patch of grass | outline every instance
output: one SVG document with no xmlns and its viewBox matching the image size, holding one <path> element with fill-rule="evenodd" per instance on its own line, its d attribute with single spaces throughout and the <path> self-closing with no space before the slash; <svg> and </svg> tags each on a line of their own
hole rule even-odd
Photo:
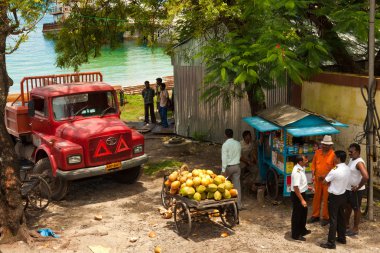
<svg viewBox="0 0 380 253">
<path fill-rule="evenodd" d="M 167 160 L 163 161 L 152 163 L 149 162 L 144 165 L 144 173 L 147 175 L 153 175 L 158 172 L 167 168 L 180 168 L 183 164 L 184 163 L 174 160 Z"/>
<path fill-rule="evenodd" d="M 125 99 L 127 102 L 121 109 L 122 113 L 121 114 L 121 118 L 122 120 L 131 121 L 139 121 L 139 117 L 144 116 L 144 106 L 143 99 L 141 95 L 125 95 Z"/>
<path fill-rule="evenodd" d="M 205 133 L 195 131 L 192 135 L 191 137 L 196 141 L 198 141 L 203 142 L 207 140 L 207 134 Z"/>
<path fill-rule="evenodd" d="M 122 107 L 121 108 L 121 119 L 127 121 L 142 121 L 138 119 L 141 117 L 144 117 L 144 103 L 143 98 L 141 95 L 137 94 L 135 95 L 125 95 L 125 101 L 127 101 L 127 103 Z M 173 113 L 172 111 L 168 111 L 168 119 L 173 117 Z M 155 111 L 157 110 L 156 105 L 156 96 L 154 99 L 154 107 Z M 159 115 L 158 117 L 159 118 L 155 117 L 160 121 Z"/>
</svg>

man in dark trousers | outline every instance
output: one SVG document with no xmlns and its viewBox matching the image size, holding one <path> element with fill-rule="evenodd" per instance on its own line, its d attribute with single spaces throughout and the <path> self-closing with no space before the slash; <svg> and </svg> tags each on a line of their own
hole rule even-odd
<svg viewBox="0 0 380 253">
<path fill-rule="evenodd" d="M 308 161 L 306 157 L 302 155 L 298 155 L 295 160 L 296 164 L 293 169 L 291 176 L 291 197 L 293 209 L 292 211 L 291 226 L 291 231 L 293 240 L 305 241 L 304 235 L 310 234 L 312 232 L 306 229 L 306 225 L 307 215 L 308 209 L 306 199 L 306 191 L 309 189 L 305 172 L 305 166 L 307 165 Z"/>
<path fill-rule="evenodd" d="M 328 241 L 320 245 L 322 248 L 333 249 L 337 248 L 336 247 L 335 241 L 346 245 L 346 228 L 344 210 L 347 201 L 346 188 L 349 182 L 350 176 L 350 171 L 348 167 L 345 163 L 346 157 L 346 152 L 340 150 L 335 152 L 334 163 L 338 164 L 328 173 L 323 182 L 324 184 L 328 185 L 328 190 L 329 194 L 328 201 L 328 207 L 330 218 L 330 223 L 328 237 Z"/>
<path fill-rule="evenodd" d="M 360 156 L 361 149 L 359 144 L 354 143 L 349 146 L 349 155 L 351 159 L 349 161 L 348 166 L 350 169 L 350 179 L 347 189 L 348 200 L 349 202 L 346 208 L 346 222 L 347 228 L 349 225 L 350 217 L 353 209 L 354 211 L 354 222 L 352 230 L 348 230 L 346 234 L 348 236 L 353 236 L 358 235 L 359 231 L 359 226 L 361 214 L 360 206 L 361 208 L 362 197 L 365 191 L 365 185 L 369 178 L 369 177 L 364 160 Z"/>
<path fill-rule="evenodd" d="M 161 85 L 165 83 L 162 82 L 162 78 L 156 78 L 156 89 L 157 103 L 156 101 L 157 107 L 157 111 L 160 112 L 160 106 L 161 96 L 160 98 L 161 90 Z"/>
<path fill-rule="evenodd" d="M 241 193 L 240 176 L 241 172 L 240 168 L 241 148 L 241 143 L 233 139 L 233 129 L 225 129 L 225 134 L 226 140 L 222 146 L 222 174 L 229 178 L 238 192 L 238 197 L 237 208 L 242 211 Z"/>
<path fill-rule="evenodd" d="M 146 124 L 150 123 L 149 122 L 149 114 L 150 112 L 151 121 L 152 123 L 156 123 L 156 120 L 154 110 L 154 102 L 153 102 L 155 94 L 155 91 L 151 88 L 150 87 L 149 81 L 145 81 L 145 87 L 142 91 L 142 96 L 144 100 L 145 121 Z"/>
</svg>

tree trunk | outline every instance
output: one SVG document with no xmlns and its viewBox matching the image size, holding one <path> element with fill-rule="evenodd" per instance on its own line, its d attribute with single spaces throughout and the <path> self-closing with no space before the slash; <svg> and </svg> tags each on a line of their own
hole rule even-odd
<svg viewBox="0 0 380 253">
<path fill-rule="evenodd" d="M 248 96 L 249 106 L 250 104 L 251 115 L 254 116 L 261 110 L 265 109 L 266 107 L 265 101 L 265 97 L 261 87 L 259 83 L 255 84 L 251 84 L 251 85 L 246 84 L 246 91 Z"/>
<path fill-rule="evenodd" d="M 9 89 L 10 79 L 7 74 L 5 58 L 5 47 L 7 34 L 0 30 L 0 141 L 1 145 L 0 150 L 0 243 L 7 243 L 22 240 L 28 240 L 28 235 L 25 223 L 24 210 L 21 194 L 21 184 L 19 176 L 19 168 L 14 150 L 13 143 L 6 129 L 4 118 L 5 107 Z"/>
</svg>

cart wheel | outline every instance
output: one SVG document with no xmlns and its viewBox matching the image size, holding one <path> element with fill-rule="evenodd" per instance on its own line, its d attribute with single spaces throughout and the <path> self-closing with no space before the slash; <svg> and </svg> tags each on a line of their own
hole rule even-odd
<svg viewBox="0 0 380 253">
<path fill-rule="evenodd" d="M 32 175 L 34 176 L 31 176 L 32 183 L 36 183 L 27 195 L 27 206 L 40 211 L 44 210 L 49 204 L 51 200 L 51 192 L 49 184 L 41 177 Z"/>
<path fill-rule="evenodd" d="M 161 196 L 162 205 L 167 209 L 173 205 L 173 197 L 170 195 L 168 187 L 164 186 L 166 185 L 164 184 L 167 179 L 167 175 L 166 177 L 165 175 L 164 180 L 162 185 Z"/>
<path fill-rule="evenodd" d="M 233 204 L 226 205 L 222 207 L 221 206 L 220 215 L 221 219 L 223 223 L 226 227 L 231 228 L 235 226 L 239 222 L 238 217 L 238 211 L 235 203 L 231 203 Z"/>
<path fill-rule="evenodd" d="M 191 218 L 190 212 L 186 204 L 182 202 L 176 202 L 175 206 L 174 207 L 174 218 L 178 234 L 185 238 L 189 237 L 191 230 L 192 227 Z"/>
<path fill-rule="evenodd" d="M 272 168 L 267 171 L 266 184 L 266 188 L 267 192 L 270 197 L 270 198 L 275 200 L 278 199 L 279 191 L 279 178 L 277 172 L 273 169 Z"/>
</svg>

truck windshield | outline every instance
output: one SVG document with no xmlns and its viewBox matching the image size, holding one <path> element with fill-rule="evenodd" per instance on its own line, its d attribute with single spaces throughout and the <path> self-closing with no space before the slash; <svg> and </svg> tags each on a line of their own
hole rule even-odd
<svg viewBox="0 0 380 253">
<path fill-rule="evenodd" d="M 76 116 L 88 117 L 97 116 L 103 116 L 107 114 L 114 114 L 118 112 L 116 103 L 114 95 L 112 92 L 93 92 L 89 93 L 74 94 L 66 96 L 62 96 L 53 98 L 53 111 L 55 120 L 59 121 L 66 120 L 72 118 Z"/>
</svg>

